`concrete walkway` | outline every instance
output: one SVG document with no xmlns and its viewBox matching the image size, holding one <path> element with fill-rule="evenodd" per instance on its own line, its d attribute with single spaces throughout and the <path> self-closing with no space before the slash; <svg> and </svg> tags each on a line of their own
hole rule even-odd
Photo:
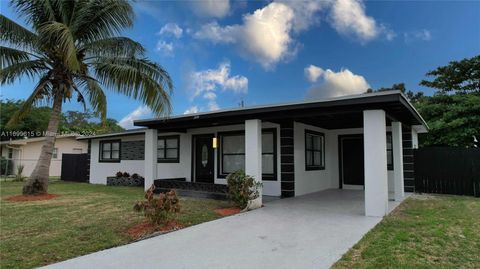
<svg viewBox="0 0 480 269">
<path fill-rule="evenodd" d="M 364 208 L 363 191 L 343 190 L 328 190 L 300 197 L 273 201 L 266 204 L 264 208 L 202 224 L 127 245 L 98 252 L 51 265 L 44 268 L 110 268 L 114 269 L 127 268 L 164 268 L 168 269 L 187 268 L 204 268 L 209 269 L 222 268 L 286 268 L 290 269 L 315 268 L 328 268 L 334 263 L 367 232 L 379 222 L 381 218 L 363 216 Z M 400 203 L 389 202 L 391 210 Z"/>
</svg>

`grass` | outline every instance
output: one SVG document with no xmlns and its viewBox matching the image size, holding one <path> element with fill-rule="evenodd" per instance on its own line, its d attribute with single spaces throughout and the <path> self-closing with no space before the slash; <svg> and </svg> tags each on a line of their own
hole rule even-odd
<svg viewBox="0 0 480 269">
<path fill-rule="evenodd" d="M 128 228 L 145 220 L 141 214 L 132 210 L 134 202 L 143 198 L 143 192 L 142 188 L 126 187 L 115 187 L 77 183 L 62 182 L 57 180 L 50 183 L 49 193 L 62 195 L 56 199 L 45 201 L 23 202 L 11 202 L 3 200 L 8 196 L 21 194 L 22 182 L 0 182 L 0 268 L 31 268 L 56 262 L 104 249 L 125 244 L 133 240 L 126 232 Z M 193 225 L 221 217 L 213 209 L 230 206 L 227 202 L 205 199 L 181 198 L 182 211 L 178 217 L 179 222 L 186 226 Z"/>
<path fill-rule="evenodd" d="M 383 220 L 337 262 L 332 268 L 336 269 L 343 268 L 480 268 L 480 198 L 440 195 L 417 195 L 408 199 L 393 212 Z"/>
</svg>

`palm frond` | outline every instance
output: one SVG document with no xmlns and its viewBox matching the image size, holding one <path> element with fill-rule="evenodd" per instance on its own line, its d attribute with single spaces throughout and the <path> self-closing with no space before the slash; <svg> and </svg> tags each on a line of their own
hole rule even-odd
<svg viewBox="0 0 480 269">
<path fill-rule="evenodd" d="M 0 13 L 0 39 L 2 43 L 6 43 L 23 49 L 35 50 L 35 45 L 37 41 L 37 35 L 25 28 L 3 15 Z"/>
<path fill-rule="evenodd" d="M 6 67 L 7 66 L 20 62 L 26 61 L 30 59 L 30 54 L 26 52 L 12 48 L 1 46 L 0 47 L 0 69 L 2 69 Z"/>
<path fill-rule="evenodd" d="M 139 43 L 129 38 L 125 37 L 111 37 L 113 38 L 100 39 L 84 45 L 80 52 L 85 53 L 87 57 L 94 57 L 98 56 L 105 57 L 140 57 L 144 55 L 145 51 L 144 47 Z"/>
<path fill-rule="evenodd" d="M 8 66 L 4 68 L 0 69 L 0 85 L 9 84 L 13 83 L 17 79 L 21 79 L 24 75 L 30 78 L 34 78 L 43 74 L 48 70 L 48 68 L 43 60 L 27 60 L 29 61 L 19 62 Z"/>
<path fill-rule="evenodd" d="M 64 24 L 59 22 L 52 21 L 43 24 L 38 30 L 40 35 L 39 39 L 43 43 L 47 43 L 51 46 L 58 46 L 63 58 L 64 64 L 68 67 L 70 71 L 78 71 L 80 68 L 80 64 L 77 57 L 77 51 L 74 37 L 68 26 Z"/>
<path fill-rule="evenodd" d="M 19 14 L 26 19 L 26 22 L 32 25 L 34 29 L 38 29 L 43 23 L 50 21 L 54 21 L 58 19 L 52 0 L 34 0 L 36 1 L 28 0 L 11 0 L 10 2 L 15 11 Z"/>
<path fill-rule="evenodd" d="M 52 85 L 50 83 L 50 74 L 48 73 L 42 77 L 32 93 L 23 103 L 19 109 L 15 112 L 7 123 L 6 128 L 11 128 L 21 120 L 24 116 L 28 114 L 32 107 L 40 100 L 46 97 L 48 98 L 48 93 L 51 92 Z"/>
<path fill-rule="evenodd" d="M 173 88 L 172 82 L 168 72 L 158 65 L 146 59 L 124 58 L 100 58 L 92 65 L 95 69 L 95 74 L 99 81 L 108 88 L 125 95 L 141 101 L 150 108 L 158 115 L 171 113 L 170 94 Z"/>
<path fill-rule="evenodd" d="M 103 90 L 99 84 L 95 80 L 91 79 L 87 79 L 87 84 L 86 86 L 88 90 L 86 95 L 87 95 L 90 104 L 96 116 L 99 116 L 102 122 L 106 122 L 107 116 L 107 101 L 106 96 Z"/>
<path fill-rule="evenodd" d="M 71 25 L 72 31 L 79 40 L 85 43 L 114 36 L 124 29 L 133 25 L 134 15 L 133 10 L 128 1 L 124 0 L 105 0 L 101 1 L 87 1 L 76 7 L 76 15 Z"/>
</svg>

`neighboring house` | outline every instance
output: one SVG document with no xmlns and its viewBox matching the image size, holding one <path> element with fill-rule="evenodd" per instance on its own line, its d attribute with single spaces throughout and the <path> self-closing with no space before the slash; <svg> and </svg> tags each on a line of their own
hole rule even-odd
<svg viewBox="0 0 480 269">
<path fill-rule="evenodd" d="M 13 164 L 12 174 L 16 174 L 16 169 L 18 165 L 24 165 L 23 175 L 28 177 L 33 171 L 41 152 L 41 148 L 45 139 L 44 137 L 39 137 L 37 138 L 33 138 L 5 141 L 0 142 L 1 148 L 1 156 L 8 159 L 12 160 Z M 50 168 L 50 176 L 60 176 L 61 172 L 62 154 L 65 153 L 76 154 L 87 153 L 87 149 L 88 144 L 84 141 L 77 140 L 75 135 L 64 135 L 56 137 Z"/>
<path fill-rule="evenodd" d="M 389 193 L 392 199 L 401 200 L 405 191 L 414 191 L 413 168 L 413 149 L 418 146 L 417 133 L 427 131 L 427 124 L 400 91 L 384 92 L 286 104 L 240 108 L 146 120 L 136 120 L 133 125 L 147 128 L 121 133 L 79 138 L 91 140 L 90 183 L 106 184 L 106 176 L 113 176 L 118 170 L 144 175 L 147 189 L 154 181 L 171 179 L 210 184 L 226 184 L 226 175 L 241 168 L 263 184 L 263 195 L 293 197 L 332 188 L 365 189 L 365 213 L 371 216 L 384 216 L 387 212 Z"/>
</svg>

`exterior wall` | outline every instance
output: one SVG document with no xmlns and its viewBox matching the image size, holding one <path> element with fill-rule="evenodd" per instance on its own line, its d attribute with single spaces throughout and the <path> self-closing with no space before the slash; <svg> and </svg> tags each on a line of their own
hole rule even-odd
<svg viewBox="0 0 480 269">
<path fill-rule="evenodd" d="M 100 141 L 116 139 L 120 139 L 122 142 L 133 141 L 144 141 L 145 139 L 143 134 L 139 135 L 134 135 L 115 137 L 110 137 L 94 139 L 91 140 L 90 170 L 90 178 L 89 182 L 95 184 L 106 184 L 106 178 L 109 176 L 115 176 L 116 172 L 120 171 L 125 172 L 131 173 L 136 173 L 144 177 L 144 160 L 122 160 L 117 163 L 99 162 L 99 149 Z"/>
<path fill-rule="evenodd" d="M 41 152 L 43 141 L 35 141 L 20 146 L 16 145 L 13 147 L 18 147 L 19 150 L 13 150 L 13 158 L 14 168 L 12 171 L 15 175 L 17 166 L 21 164 L 24 166 L 23 173 L 24 176 L 30 176 L 34 169 Z M 62 137 L 56 139 L 54 148 L 57 148 L 57 158 L 52 158 L 50 168 L 50 176 L 61 176 L 62 153 L 80 153 L 80 148 L 82 153 L 87 153 L 87 149 L 88 145 L 86 141 L 79 141 L 74 137 Z M 4 157 L 8 157 L 8 148 L 3 144 L 2 153 Z"/>
<path fill-rule="evenodd" d="M 328 130 L 297 122 L 294 122 L 294 152 L 295 174 L 295 196 L 297 196 L 332 188 L 338 187 L 338 183 L 335 183 L 332 172 L 335 167 L 334 163 L 338 163 L 338 159 L 335 159 L 335 152 L 337 149 L 334 142 L 335 136 L 330 132 Z M 317 170 L 307 171 L 305 167 L 305 129 L 323 133 L 325 136 L 325 169 L 321 170 Z"/>
</svg>

